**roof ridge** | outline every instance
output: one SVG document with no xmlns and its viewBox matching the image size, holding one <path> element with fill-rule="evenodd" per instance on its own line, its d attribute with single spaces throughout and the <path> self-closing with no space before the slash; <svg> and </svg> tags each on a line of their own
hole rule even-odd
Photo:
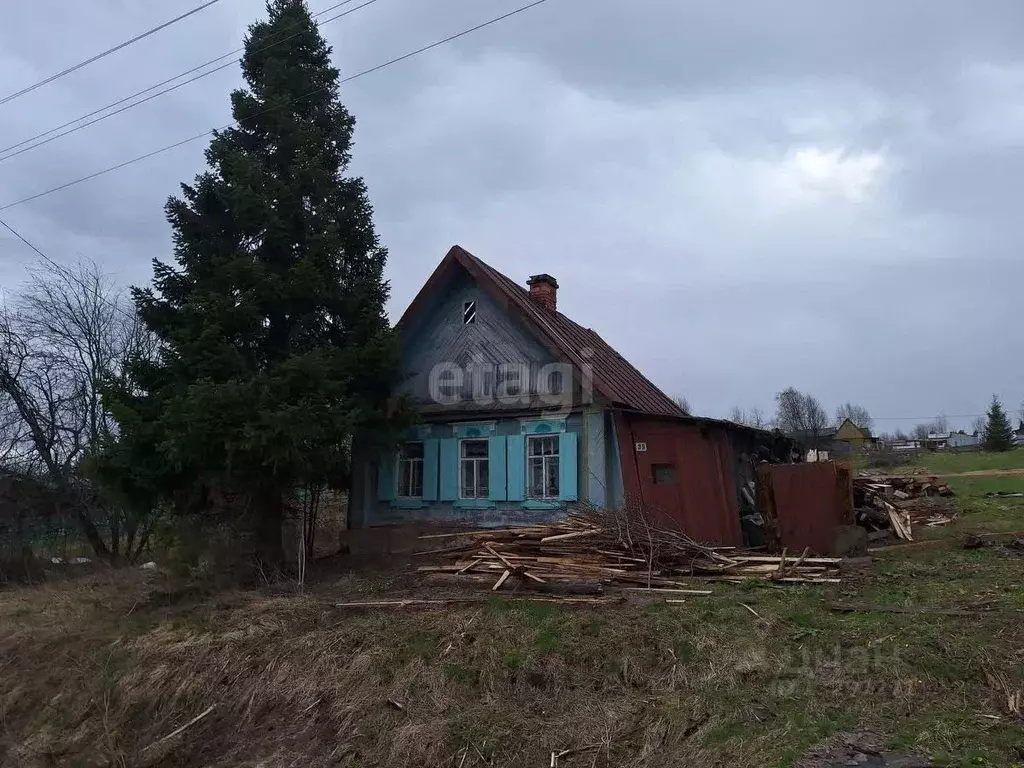
<svg viewBox="0 0 1024 768">
<path fill-rule="evenodd" d="M 543 309 L 532 299 L 528 290 L 497 269 L 459 245 L 453 245 L 402 316 L 399 325 L 404 325 L 425 302 L 425 296 L 440 287 L 441 277 L 457 261 L 474 279 L 487 281 L 490 285 L 481 285 L 499 301 L 511 302 L 521 312 L 522 318 L 553 352 L 566 358 L 581 370 L 586 364 L 591 367 L 594 389 L 613 403 L 621 403 L 638 412 L 660 415 L 687 415 L 672 399 L 613 347 L 596 330 L 581 325 L 562 312 Z M 596 347 L 588 359 L 584 359 L 582 352 L 585 347 Z"/>
</svg>

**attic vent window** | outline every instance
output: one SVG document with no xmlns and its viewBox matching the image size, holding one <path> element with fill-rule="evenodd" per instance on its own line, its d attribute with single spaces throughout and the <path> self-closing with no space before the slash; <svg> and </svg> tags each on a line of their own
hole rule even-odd
<svg viewBox="0 0 1024 768">
<path fill-rule="evenodd" d="M 464 303 L 463 319 L 464 324 L 470 324 L 475 323 L 476 315 L 476 301 L 469 301 Z"/>
</svg>

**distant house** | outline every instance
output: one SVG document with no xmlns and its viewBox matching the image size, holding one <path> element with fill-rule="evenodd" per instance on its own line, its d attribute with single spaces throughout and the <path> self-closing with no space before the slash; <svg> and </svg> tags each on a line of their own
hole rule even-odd
<svg viewBox="0 0 1024 768">
<path fill-rule="evenodd" d="M 951 433 L 930 433 L 924 438 L 918 438 L 917 441 L 921 448 L 929 450 L 940 450 L 946 448 L 951 437 Z"/>
<path fill-rule="evenodd" d="M 868 428 L 856 425 L 850 418 L 846 418 L 838 427 L 832 437 L 832 440 L 845 443 L 855 449 L 866 448 L 872 446 L 877 442 L 877 438 L 874 438 Z"/>
<path fill-rule="evenodd" d="M 402 436 L 398 445 L 384 445 L 373 435 L 362 436 L 353 449 L 349 527 L 362 528 L 410 522 L 462 522 L 486 526 L 528 525 L 561 518 L 575 505 L 615 508 L 639 504 L 699 540 L 730 545 L 743 544 L 740 508 L 756 497 L 756 463 L 793 450 L 790 442 L 778 435 L 725 421 L 690 416 L 591 329 L 580 325 L 557 310 L 558 282 L 548 274 L 533 275 L 524 287 L 460 247 L 453 246 L 423 286 L 398 323 L 403 381 L 396 392 L 414 405 L 421 423 Z"/>
<path fill-rule="evenodd" d="M 958 449 L 973 448 L 979 446 L 981 442 L 981 436 L 976 432 L 971 434 L 961 431 L 957 432 L 951 433 L 946 444 L 949 449 Z"/>
</svg>

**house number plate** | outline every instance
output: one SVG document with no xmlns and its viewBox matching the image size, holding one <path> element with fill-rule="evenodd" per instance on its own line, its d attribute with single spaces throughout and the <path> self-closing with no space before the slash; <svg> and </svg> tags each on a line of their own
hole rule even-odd
<svg viewBox="0 0 1024 768">
<path fill-rule="evenodd" d="M 647 442 L 636 442 L 635 447 L 636 452 L 640 453 L 641 452 L 647 452 Z"/>
</svg>

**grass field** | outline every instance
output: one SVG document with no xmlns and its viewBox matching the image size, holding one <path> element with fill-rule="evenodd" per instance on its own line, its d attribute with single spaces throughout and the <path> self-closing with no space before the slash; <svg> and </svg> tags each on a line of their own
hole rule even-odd
<svg viewBox="0 0 1024 768">
<path fill-rule="evenodd" d="M 71 581 L 0 591 L 0 765 L 365 766 L 549 766 L 551 752 L 579 749 L 560 758 L 558 766 L 798 766 L 809 747 L 856 728 L 878 732 L 891 749 L 930 756 L 938 766 L 1024 766 L 1024 720 L 1011 710 L 1009 697 L 1024 689 L 1024 560 L 991 549 L 965 550 L 951 541 L 941 549 L 894 550 L 835 586 L 712 583 L 712 596 L 686 598 L 685 604 L 635 603 L 585 608 L 497 599 L 438 610 L 341 610 L 336 601 L 425 592 L 405 573 L 338 575 L 305 595 L 207 591 L 149 571 L 98 572 Z M 986 484 L 975 477 L 955 483 L 964 515 L 938 535 L 955 536 L 968 531 L 1024 529 L 1024 499 L 985 500 Z M 969 610 L 973 615 L 832 612 L 831 603 Z M 166 737 L 205 711 L 206 715 L 175 736 Z"/>
</svg>

